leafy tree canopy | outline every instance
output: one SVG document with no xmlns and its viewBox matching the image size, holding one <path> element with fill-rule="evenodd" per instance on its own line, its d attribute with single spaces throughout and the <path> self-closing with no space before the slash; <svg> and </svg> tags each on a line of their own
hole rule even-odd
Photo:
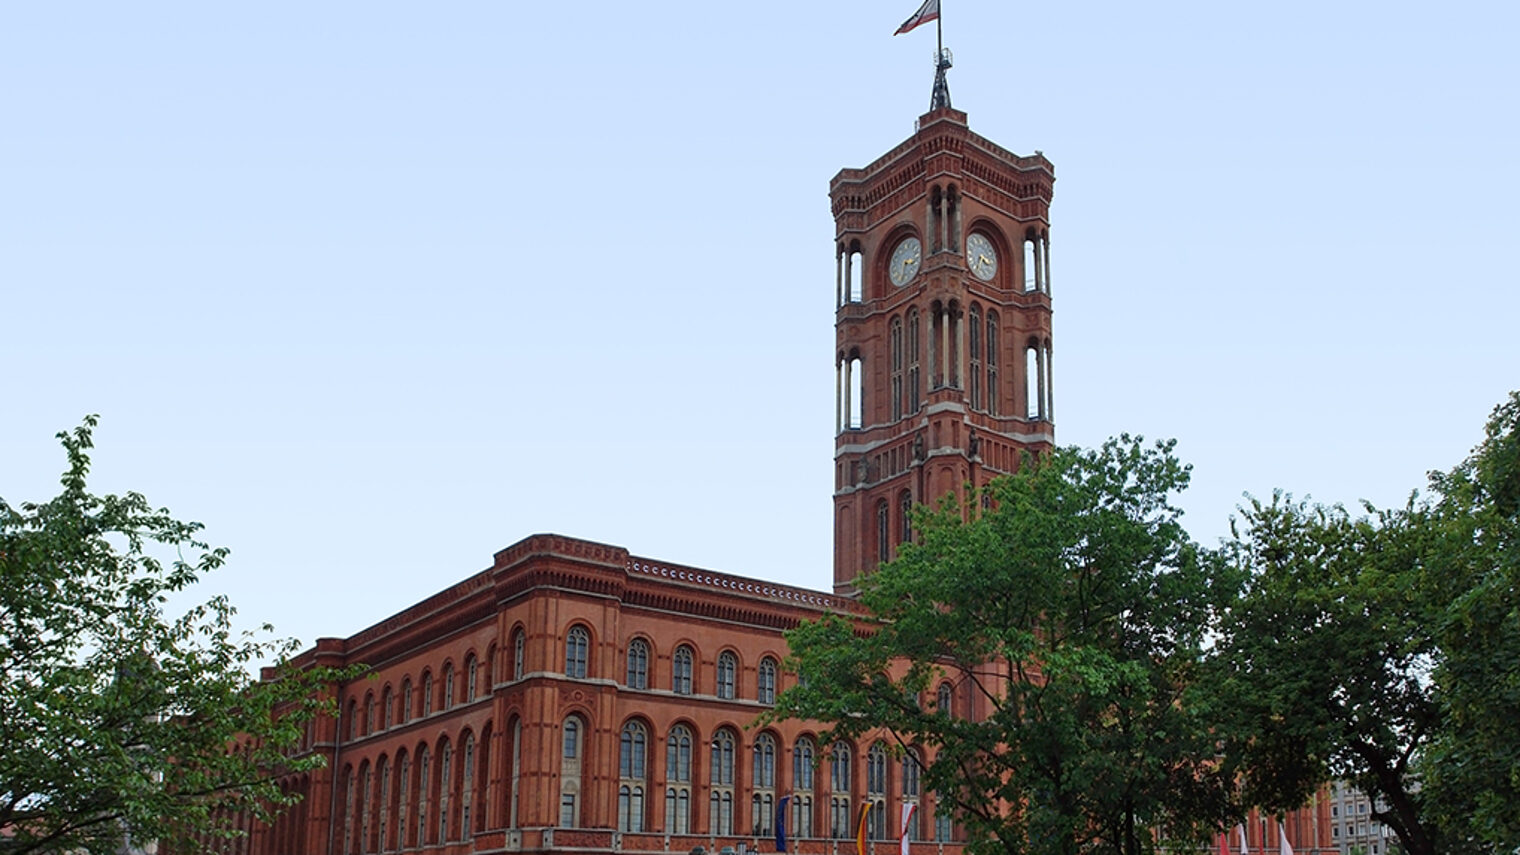
<svg viewBox="0 0 1520 855">
<path fill-rule="evenodd" d="M 994 481 L 960 508 L 951 503 L 916 515 L 917 542 L 903 544 L 898 558 L 859 580 L 863 619 L 830 616 L 787 634 L 800 684 L 784 692 L 773 715 L 826 722 L 825 741 L 880 734 L 924 761 L 922 780 L 942 811 L 953 811 L 977 852 L 1134 855 L 1157 851 L 1165 843 L 1204 842 L 1231 814 L 1232 783 L 1216 768 L 1211 700 L 1195 691 L 1194 675 L 1214 616 L 1236 596 L 1237 582 L 1189 541 L 1169 496 L 1187 486 L 1190 471 L 1173 456 L 1173 445 L 1123 436 L 1096 450 L 1060 449 Z M 951 709 L 938 705 L 941 685 L 951 686 Z"/>
<path fill-rule="evenodd" d="M 198 851 L 192 840 L 232 835 L 227 812 L 241 810 L 266 818 L 286 803 L 270 775 L 321 765 L 320 755 L 287 756 L 300 740 L 306 720 L 328 710 L 319 690 L 335 673 L 284 668 L 276 680 L 256 681 L 249 672 L 260 662 L 287 657 L 294 645 L 233 632 L 233 606 L 218 596 L 174 618 L 165 613 L 166 599 L 224 563 L 228 552 L 200 541 L 200 524 L 179 521 L 138 494 L 94 496 L 86 489 L 94 416 L 71 432 L 59 434 L 68 460 L 60 495 L 44 503 L 10 504 L 0 498 L 0 830 L 0 853 L 116 853 L 127 839 Z"/>
<path fill-rule="evenodd" d="M 1298 806 L 1329 778 L 1346 779 L 1373 798 L 1373 816 L 1396 832 L 1407 853 L 1520 850 L 1520 450 L 1520 395 L 1515 394 L 1490 417 L 1485 439 L 1469 458 L 1450 472 L 1431 475 L 1432 499 L 1412 498 L 1405 508 L 1389 511 L 1366 506 L 1362 515 L 1296 502 L 1279 493 L 1269 502 L 1251 501 L 1224 552 L 1225 561 L 1250 579 L 1243 600 L 1230 613 L 1206 669 L 1212 692 L 1233 700 L 1220 708 L 1227 766 L 1242 775 L 1246 801 L 1279 810 Z"/>
</svg>

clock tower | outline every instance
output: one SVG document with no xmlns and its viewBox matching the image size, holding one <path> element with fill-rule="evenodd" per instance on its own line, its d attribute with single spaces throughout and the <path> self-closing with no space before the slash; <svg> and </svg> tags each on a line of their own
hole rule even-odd
<svg viewBox="0 0 1520 855">
<path fill-rule="evenodd" d="M 1040 153 L 1019 157 L 971 131 L 964 114 L 939 97 L 935 98 L 911 137 L 864 168 L 840 170 L 830 184 L 837 253 L 835 517 L 834 590 L 853 594 L 856 578 L 895 556 L 898 544 L 912 537 L 909 509 L 952 494 L 964 502 L 967 484 L 978 488 L 996 475 L 1015 471 L 1024 453 L 1042 453 L 1053 446 L 1049 216 L 1054 166 Z"/>
</svg>

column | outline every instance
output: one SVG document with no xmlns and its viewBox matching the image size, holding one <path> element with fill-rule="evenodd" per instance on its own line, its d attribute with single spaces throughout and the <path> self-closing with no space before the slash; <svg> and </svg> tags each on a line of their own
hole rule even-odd
<svg viewBox="0 0 1520 855">
<path fill-rule="evenodd" d="M 1042 234 L 1041 241 L 1044 276 L 1044 291 L 1049 295 L 1051 286 L 1048 240 L 1048 236 Z"/>
<path fill-rule="evenodd" d="M 953 382 L 952 368 L 950 363 L 951 353 L 951 328 L 950 313 L 948 305 L 942 311 L 941 340 L 942 362 L 941 367 L 943 374 L 942 386 L 951 386 Z"/>
<path fill-rule="evenodd" d="M 956 334 L 956 350 L 958 358 L 956 366 L 957 372 L 955 387 L 964 389 L 968 387 L 965 375 L 968 369 L 967 348 L 966 315 L 955 318 L 954 327 Z"/>
<path fill-rule="evenodd" d="M 836 435 L 842 432 L 843 428 L 843 413 L 842 404 L 844 392 L 843 391 L 843 366 L 836 361 Z"/>
<path fill-rule="evenodd" d="M 1037 417 L 1043 420 L 1049 418 L 1046 411 L 1047 403 L 1047 384 L 1045 350 L 1042 344 L 1036 347 L 1037 371 Z"/>
<path fill-rule="evenodd" d="M 1053 352 L 1048 339 L 1045 347 L 1046 395 L 1046 416 L 1049 421 L 1054 422 L 1053 409 Z"/>
<path fill-rule="evenodd" d="M 843 253 L 837 250 L 836 253 L 836 308 L 842 306 L 845 301 L 844 286 L 845 278 L 843 274 L 844 264 L 844 258 Z"/>
</svg>

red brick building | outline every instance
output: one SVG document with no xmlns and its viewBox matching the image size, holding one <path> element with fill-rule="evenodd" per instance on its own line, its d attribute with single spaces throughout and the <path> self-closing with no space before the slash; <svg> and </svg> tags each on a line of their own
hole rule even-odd
<svg viewBox="0 0 1520 855">
<path fill-rule="evenodd" d="M 837 247 L 837 429 L 833 593 L 805 590 L 632 555 L 625 548 L 548 534 L 531 536 L 498 553 L 488 568 L 348 639 L 323 639 L 300 659 L 322 664 L 368 663 L 374 677 L 334 687 L 342 717 L 313 722 L 302 749 L 326 755 L 327 768 L 284 782 L 305 798 L 272 828 L 256 827 L 235 849 L 259 855 L 400 852 L 613 852 L 772 851 L 777 809 L 784 797 L 793 852 L 834 854 L 853 848 L 852 816 L 869 801 L 875 852 L 895 851 L 901 804 L 919 805 L 908 833 L 914 855 L 959 853 L 961 832 L 921 786 L 911 758 L 893 758 L 881 741 L 825 746 L 812 723 L 752 724 L 796 678 L 785 671 L 784 630 L 830 611 L 851 611 L 853 583 L 912 535 L 906 509 L 1012 470 L 1022 453 L 1053 446 L 1048 210 L 1055 175 L 1044 155 L 1016 156 L 974 133 L 946 99 L 920 119 L 915 134 L 865 168 L 842 170 L 830 183 Z M 947 680 L 926 702 L 950 705 L 956 715 L 983 716 L 982 702 Z"/>
</svg>

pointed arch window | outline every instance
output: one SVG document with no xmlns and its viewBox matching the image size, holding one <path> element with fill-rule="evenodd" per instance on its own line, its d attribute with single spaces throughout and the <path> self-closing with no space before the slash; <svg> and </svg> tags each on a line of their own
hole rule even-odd
<svg viewBox="0 0 1520 855">
<path fill-rule="evenodd" d="M 758 684 L 757 699 L 759 703 L 766 705 L 774 705 L 776 696 L 778 666 L 776 660 L 770 657 L 763 657 L 759 665 L 758 672 Z"/>
<path fill-rule="evenodd" d="M 911 515 L 913 503 L 912 495 L 910 490 L 904 489 L 899 495 L 898 505 L 899 509 L 899 529 L 901 542 L 910 542 L 913 538 Z"/>
<path fill-rule="evenodd" d="M 465 661 L 465 702 L 472 702 L 477 699 L 478 681 L 478 661 L 473 654 L 469 654 Z"/>
<path fill-rule="evenodd" d="M 566 636 L 565 675 L 572 678 L 583 679 L 587 676 L 589 641 L 589 632 L 582 626 L 577 625 L 571 628 Z"/>
<path fill-rule="evenodd" d="M 393 725 L 394 701 L 394 695 L 390 686 L 386 686 L 382 693 L 381 705 L 382 729 L 389 730 Z"/>
<path fill-rule="evenodd" d="M 525 632 L 519 628 L 514 631 L 512 644 L 513 648 L 513 668 L 512 675 L 513 679 L 522 679 L 525 675 L 524 663 L 525 659 Z"/>
<path fill-rule="evenodd" d="M 430 671 L 424 671 L 422 678 L 422 716 L 430 715 L 433 711 L 433 679 Z"/>
<path fill-rule="evenodd" d="M 411 845 L 409 820 L 411 785 L 411 760 L 407 750 L 403 749 L 398 752 L 397 761 L 397 821 L 396 826 L 397 848 L 404 849 Z"/>
<path fill-rule="evenodd" d="M 681 645 L 675 651 L 672 658 L 672 691 L 677 694 L 688 695 L 692 693 L 693 652 L 689 646 Z"/>
<path fill-rule="evenodd" d="M 691 764 L 693 737 L 690 729 L 683 725 L 676 725 L 670 732 L 667 739 L 666 766 L 666 832 L 672 834 L 686 834 L 690 832 L 691 809 L 691 787 L 692 781 Z"/>
<path fill-rule="evenodd" d="M 413 706 L 413 688 L 410 678 L 403 679 L 400 697 L 400 702 L 401 706 L 399 711 L 398 720 L 403 723 L 411 721 L 414 715 Z"/>
<path fill-rule="evenodd" d="M 940 715 L 949 716 L 953 716 L 953 690 L 951 684 L 947 682 L 941 684 L 937 690 L 936 701 L 936 710 Z"/>
<path fill-rule="evenodd" d="M 722 699 L 733 699 L 735 695 L 737 660 L 733 653 L 724 650 L 719 656 L 717 662 L 717 696 Z"/>
<path fill-rule="evenodd" d="M 442 689 L 443 693 L 442 708 L 446 710 L 454 707 L 455 697 L 455 675 L 452 663 L 446 663 L 443 668 L 441 674 Z"/>
<path fill-rule="evenodd" d="M 375 732 L 376 728 L 376 703 L 373 693 L 368 693 L 365 698 L 364 734 L 368 735 Z"/>
<path fill-rule="evenodd" d="M 883 499 L 878 501 L 876 510 L 877 534 L 877 561 L 884 563 L 890 560 L 890 520 L 887 500 Z"/>
</svg>

